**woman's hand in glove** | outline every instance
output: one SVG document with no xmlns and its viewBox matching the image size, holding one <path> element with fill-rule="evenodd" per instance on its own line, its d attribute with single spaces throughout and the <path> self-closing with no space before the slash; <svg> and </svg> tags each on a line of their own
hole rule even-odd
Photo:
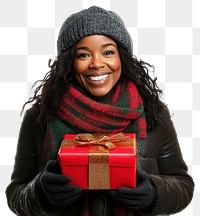
<svg viewBox="0 0 200 216">
<path fill-rule="evenodd" d="M 123 187 L 119 188 L 115 191 L 110 191 L 110 195 L 122 203 L 124 207 L 132 209 L 142 209 L 148 207 L 149 207 L 154 203 L 156 199 L 157 193 L 155 186 L 153 186 L 149 179 L 149 177 L 147 173 L 141 170 L 137 170 L 137 187 L 135 188 L 131 188 Z"/>
<path fill-rule="evenodd" d="M 76 186 L 72 184 L 67 184 L 71 181 L 70 177 L 62 175 L 61 173 L 59 164 L 57 160 L 49 160 L 44 170 L 39 179 L 38 186 L 37 188 L 40 195 L 43 194 L 49 202 L 51 204 L 55 206 L 63 206 L 67 205 L 71 203 L 80 197 L 82 193 L 82 189 L 81 189 Z"/>
</svg>

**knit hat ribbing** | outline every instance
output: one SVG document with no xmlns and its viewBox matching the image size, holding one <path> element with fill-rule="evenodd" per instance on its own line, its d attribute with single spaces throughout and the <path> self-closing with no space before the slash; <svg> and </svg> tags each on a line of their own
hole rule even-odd
<svg viewBox="0 0 200 216">
<path fill-rule="evenodd" d="M 128 52 L 132 54 L 132 40 L 128 32 L 122 19 L 115 13 L 96 6 L 92 6 L 91 8 L 85 9 L 70 16 L 66 19 L 61 28 L 59 34 L 58 38 L 57 43 L 58 54 L 62 53 L 74 45 L 82 38 L 91 35 L 95 35 L 95 34 L 108 36 L 114 40 L 122 45 Z"/>
</svg>

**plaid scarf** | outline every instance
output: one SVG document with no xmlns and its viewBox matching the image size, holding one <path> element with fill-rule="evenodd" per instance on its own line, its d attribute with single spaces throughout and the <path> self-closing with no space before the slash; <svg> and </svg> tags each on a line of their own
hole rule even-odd
<svg viewBox="0 0 200 216">
<path fill-rule="evenodd" d="M 128 83 L 123 82 L 119 83 L 105 96 L 97 101 L 92 99 L 79 87 L 73 84 L 69 88 L 64 96 L 60 106 L 56 114 L 51 118 L 47 124 L 46 138 L 44 144 L 45 152 L 48 160 L 57 158 L 57 153 L 65 133 L 81 133 L 85 132 L 92 133 L 117 133 L 121 132 L 128 133 L 136 133 L 137 137 L 144 138 L 147 136 L 146 131 L 146 122 L 142 99 L 138 92 L 134 83 L 129 81 Z M 133 211 L 126 210 L 118 205 L 115 208 L 115 216 L 133 216 Z M 84 205 L 83 216 L 89 216 L 87 205 Z"/>
<path fill-rule="evenodd" d="M 64 96 L 63 101 L 58 112 L 58 116 L 63 120 L 71 123 L 75 127 L 87 132 L 96 132 L 100 133 L 109 132 L 116 133 L 124 131 L 133 120 L 135 120 L 132 130 L 139 133 L 137 134 L 141 137 L 146 137 L 146 129 L 145 118 L 143 108 L 142 100 L 133 82 L 128 82 L 128 84 L 126 85 L 119 84 L 111 93 L 100 101 L 95 101 L 91 99 L 85 95 L 78 89 L 74 85 L 70 86 L 68 93 Z"/>
<path fill-rule="evenodd" d="M 47 124 L 47 129 L 44 147 L 47 154 L 47 159 L 56 158 L 59 147 L 63 138 L 65 133 L 85 133 L 83 132 L 92 133 L 117 133 L 121 132 L 128 133 L 136 133 L 137 137 L 144 138 L 147 136 L 146 131 L 146 122 L 142 99 L 138 92 L 137 88 L 133 82 L 128 81 L 128 82 L 119 83 L 105 96 L 98 101 L 92 99 L 79 87 L 72 84 L 67 92 L 64 96 L 60 106 L 56 114 L 51 118 Z"/>
</svg>

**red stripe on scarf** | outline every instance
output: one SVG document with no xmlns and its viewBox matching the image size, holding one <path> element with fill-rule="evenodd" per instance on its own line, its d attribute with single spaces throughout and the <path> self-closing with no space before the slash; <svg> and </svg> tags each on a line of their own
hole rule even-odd
<svg viewBox="0 0 200 216">
<path fill-rule="evenodd" d="M 111 104 L 116 105 L 117 102 L 120 95 L 120 85 L 117 86 L 111 101 Z"/>
</svg>

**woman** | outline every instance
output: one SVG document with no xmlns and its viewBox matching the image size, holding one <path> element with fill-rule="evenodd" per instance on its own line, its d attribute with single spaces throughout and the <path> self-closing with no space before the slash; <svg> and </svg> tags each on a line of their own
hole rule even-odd
<svg viewBox="0 0 200 216">
<path fill-rule="evenodd" d="M 157 87 L 156 80 L 151 78 L 148 73 L 150 65 L 135 58 L 132 53 L 132 41 L 121 18 L 113 12 L 94 6 L 70 16 L 62 25 L 58 39 L 58 57 L 50 67 L 51 69 L 44 78 L 31 99 L 25 104 L 34 102 L 33 106 L 26 112 L 20 131 L 14 169 L 12 176 L 12 181 L 8 186 L 6 192 L 9 208 L 19 216 L 54 215 L 64 216 L 83 215 L 153 215 L 166 215 L 173 214 L 182 210 L 189 204 L 193 196 L 194 184 L 192 178 L 187 172 L 187 167 L 182 157 L 175 130 L 169 114 L 168 108 L 159 100 L 159 95 L 162 91 Z M 137 170 L 137 185 L 136 189 L 123 187 L 112 191 L 107 190 L 101 191 L 86 191 L 70 183 L 70 176 L 62 176 L 56 157 L 64 134 L 69 133 L 77 134 L 82 132 L 103 133 L 133 132 L 137 134 L 138 159 L 140 166 Z"/>
</svg>

